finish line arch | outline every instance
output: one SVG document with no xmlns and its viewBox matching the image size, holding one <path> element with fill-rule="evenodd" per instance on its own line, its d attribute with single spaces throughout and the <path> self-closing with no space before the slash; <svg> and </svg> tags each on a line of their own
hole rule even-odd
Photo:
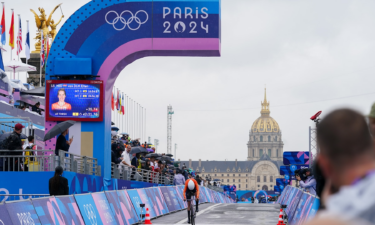
<svg viewBox="0 0 375 225">
<path fill-rule="evenodd" d="M 88 74 L 100 76 L 95 79 L 103 81 L 104 87 L 104 118 L 102 122 L 77 122 L 78 129 L 92 138 L 92 143 L 81 143 L 81 145 L 93 146 L 91 150 L 86 148 L 85 155 L 91 156 L 98 159 L 98 163 L 102 166 L 102 175 L 107 179 L 111 179 L 111 152 L 110 148 L 111 138 L 110 134 L 111 120 L 111 95 L 113 86 L 118 75 L 126 66 L 138 59 L 149 56 L 187 56 L 216 57 L 220 56 L 221 44 L 221 29 L 220 0 L 101 0 L 92 0 L 70 16 L 61 28 L 53 42 L 47 61 L 46 74 L 46 83 L 50 80 L 54 80 L 58 76 Z M 46 149 L 54 149 L 54 139 L 46 143 Z M 56 123 L 55 121 L 46 121 L 46 131 Z"/>
</svg>

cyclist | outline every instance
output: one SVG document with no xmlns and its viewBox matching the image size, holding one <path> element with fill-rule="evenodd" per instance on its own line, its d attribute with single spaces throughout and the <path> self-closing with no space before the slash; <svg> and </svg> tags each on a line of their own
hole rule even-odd
<svg viewBox="0 0 375 225">
<path fill-rule="evenodd" d="M 186 180 L 184 189 L 183 193 L 184 197 L 184 201 L 189 200 L 191 200 L 191 196 L 195 196 L 196 202 L 196 212 L 198 212 L 199 196 L 199 186 L 196 180 L 193 178 L 191 173 L 188 174 L 189 178 L 190 179 Z M 188 201 L 188 205 L 187 209 L 188 215 L 188 222 L 190 225 L 190 209 L 191 201 Z"/>
</svg>

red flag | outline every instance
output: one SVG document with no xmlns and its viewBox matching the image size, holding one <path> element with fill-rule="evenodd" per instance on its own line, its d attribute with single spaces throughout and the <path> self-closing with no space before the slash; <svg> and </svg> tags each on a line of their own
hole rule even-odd
<svg viewBox="0 0 375 225">
<path fill-rule="evenodd" d="M 114 111 L 114 96 L 112 91 L 111 105 L 112 111 Z"/>
<path fill-rule="evenodd" d="M 120 103 L 119 96 L 119 89 L 117 92 L 117 107 L 116 105 L 117 112 L 120 108 L 120 104 L 119 106 Z"/>
<path fill-rule="evenodd" d="M 3 7 L 3 12 L 1 22 L 1 42 L 4 46 L 6 43 L 6 37 L 5 33 L 6 29 L 5 24 L 5 7 Z"/>
<path fill-rule="evenodd" d="M 10 28 L 9 33 L 10 37 L 9 44 L 12 50 L 13 48 L 14 50 L 14 12 L 12 12 L 12 15 Z"/>
<path fill-rule="evenodd" d="M 125 114 L 125 110 L 124 105 L 125 101 L 124 103 L 124 93 L 122 96 L 122 100 L 121 109 L 123 116 Z"/>
<path fill-rule="evenodd" d="M 47 65 L 47 61 L 49 53 L 50 46 L 49 45 L 49 39 L 47 36 L 47 47 L 46 52 L 47 50 L 46 59 L 46 63 Z"/>
</svg>

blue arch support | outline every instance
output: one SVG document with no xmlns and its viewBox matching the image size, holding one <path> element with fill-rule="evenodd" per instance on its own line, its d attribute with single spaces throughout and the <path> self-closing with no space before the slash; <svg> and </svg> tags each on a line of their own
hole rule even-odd
<svg viewBox="0 0 375 225">
<path fill-rule="evenodd" d="M 100 76 L 96 79 L 104 82 L 104 120 L 100 122 L 81 122 L 81 132 L 93 132 L 93 143 L 86 143 L 93 146 L 92 153 L 102 167 L 102 175 L 109 181 L 111 177 L 111 152 L 110 148 L 111 106 L 111 95 L 113 86 L 118 75 L 126 66 L 138 59 L 149 56 L 170 56 L 219 57 L 221 53 L 221 29 L 220 0 L 92 0 L 70 16 L 61 28 L 53 42 L 47 62 L 46 75 L 46 81 L 55 79 L 55 75 L 71 75 L 83 73 Z M 55 121 L 46 121 L 46 127 L 54 125 Z M 79 63 L 88 61 L 92 63 Z M 65 66 L 67 65 L 79 65 L 77 66 Z"/>
</svg>

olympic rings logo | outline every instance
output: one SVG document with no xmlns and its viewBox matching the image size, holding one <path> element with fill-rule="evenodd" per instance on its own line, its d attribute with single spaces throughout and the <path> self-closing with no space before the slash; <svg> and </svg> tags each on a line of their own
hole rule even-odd
<svg viewBox="0 0 375 225">
<path fill-rule="evenodd" d="M 131 11 L 128 10 L 124 10 L 120 15 L 115 11 L 110 11 L 105 15 L 105 19 L 108 24 L 112 25 L 115 30 L 119 31 L 124 30 L 127 26 L 130 30 L 135 31 L 133 30 L 138 30 L 142 24 L 145 24 L 148 20 L 149 18 L 147 12 L 143 10 L 141 10 L 137 11 L 134 15 Z M 143 21 L 142 22 L 140 18 L 138 18 L 138 14 L 140 13 L 144 13 L 146 15 L 146 19 Z M 108 19 L 108 15 L 112 13 L 113 13 L 117 16 L 112 20 L 114 21 L 109 21 Z M 129 25 L 134 21 L 139 25 L 137 27 L 133 28 Z M 126 14 L 126 13 L 130 14 L 130 18 L 128 20 L 122 16 Z M 117 28 L 116 26 L 119 22 L 123 24 L 124 25 L 120 28 Z"/>
<path fill-rule="evenodd" d="M 87 217 L 90 221 L 91 225 L 97 225 L 96 214 L 94 210 L 94 208 L 91 204 L 87 204 L 85 205 L 84 206 L 84 210 Z"/>
</svg>

